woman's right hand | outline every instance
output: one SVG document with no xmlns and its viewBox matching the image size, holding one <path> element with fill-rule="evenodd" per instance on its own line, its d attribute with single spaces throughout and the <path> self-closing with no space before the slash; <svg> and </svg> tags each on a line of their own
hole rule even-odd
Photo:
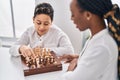
<svg viewBox="0 0 120 80">
<path fill-rule="evenodd" d="M 65 63 L 69 63 L 74 59 L 76 58 L 77 60 L 79 56 L 78 54 L 64 54 L 62 57 L 61 55 L 59 59 L 62 61 L 65 61 Z"/>
<path fill-rule="evenodd" d="M 29 47 L 25 45 L 21 45 L 19 49 L 20 54 L 24 57 L 28 57 L 32 56 L 34 59 L 35 55 L 33 51 L 32 48 Z"/>
</svg>

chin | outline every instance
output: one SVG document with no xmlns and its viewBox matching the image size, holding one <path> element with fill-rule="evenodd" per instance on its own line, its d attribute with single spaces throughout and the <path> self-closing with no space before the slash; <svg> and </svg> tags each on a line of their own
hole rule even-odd
<svg viewBox="0 0 120 80">
<path fill-rule="evenodd" d="M 78 27 L 80 26 L 77 26 L 75 27 L 81 31 L 82 30 Z"/>
<path fill-rule="evenodd" d="M 86 29 L 77 28 L 81 31 L 84 31 Z"/>
<path fill-rule="evenodd" d="M 48 32 L 42 32 L 44 33 L 40 33 L 40 35 L 43 35 L 47 33 Z"/>
</svg>

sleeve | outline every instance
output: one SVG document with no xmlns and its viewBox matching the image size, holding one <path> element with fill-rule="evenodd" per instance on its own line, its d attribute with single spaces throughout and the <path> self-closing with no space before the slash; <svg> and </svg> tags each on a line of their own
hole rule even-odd
<svg viewBox="0 0 120 80">
<path fill-rule="evenodd" d="M 50 49 L 56 53 L 58 57 L 59 56 L 60 56 L 64 54 L 73 54 L 74 52 L 74 50 L 71 42 L 70 41 L 70 40 L 67 35 L 62 35 L 61 37 L 61 34 L 58 42 L 58 47 L 51 47 Z"/>
<path fill-rule="evenodd" d="M 106 67 L 108 66 L 109 60 L 110 59 L 109 56 L 110 56 L 108 52 L 107 48 L 101 46 L 97 47 L 97 46 L 91 49 L 92 50 L 85 51 L 83 55 L 79 58 L 77 66 L 75 70 L 73 71 L 69 71 L 65 73 L 64 74 L 62 78 L 64 80 L 97 80 L 98 76 L 99 78 L 102 73 L 103 75 L 103 71 L 104 72 Z"/>
<path fill-rule="evenodd" d="M 22 34 L 21 38 L 16 41 L 14 45 L 13 44 L 9 50 L 9 53 L 13 56 L 19 56 L 20 52 L 19 54 L 19 49 L 21 45 L 28 45 L 29 43 L 29 30 L 28 29 Z"/>
</svg>

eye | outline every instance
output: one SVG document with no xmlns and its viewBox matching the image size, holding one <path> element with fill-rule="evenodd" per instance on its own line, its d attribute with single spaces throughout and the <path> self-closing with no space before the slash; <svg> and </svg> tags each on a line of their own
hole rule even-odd
<svg viewBox="0 0 120 80">
<path fill-rule="evenodd" d="M 47 23 L 44 23 L 45 26 L 49 25 L 48 21 Z"/>
<path fill-rule="evenodd" d="M 35 22 L 38 24 L 36 25 L 41 25 L 41 23 L 39 22 Z"/>
<path fill-rule="evenodd" d="M 73 13 L 71 16 L 72 17 L 74 17 Z"/>
<path fill-rule="evenodd" d="M 71 18 L 72 21 L 74 17 L 74 16 L 72 13 Z"/>
</svg>

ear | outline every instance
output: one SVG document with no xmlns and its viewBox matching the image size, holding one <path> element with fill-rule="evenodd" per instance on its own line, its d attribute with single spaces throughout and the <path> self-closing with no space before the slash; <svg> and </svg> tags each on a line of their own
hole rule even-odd
<svg viewBox="0 0 120 80">
<path fill-rule="evenodd" d="M 87 19 L 88 21 L 92 18 L 92 14 L 88 11 L 86 11 L 85 14 L 86 21 Z"/>
<path fill-rule="evenodd" d="M 33 24 L 35 20 L 35 19 L 33 16 Z"/>
</svg>

